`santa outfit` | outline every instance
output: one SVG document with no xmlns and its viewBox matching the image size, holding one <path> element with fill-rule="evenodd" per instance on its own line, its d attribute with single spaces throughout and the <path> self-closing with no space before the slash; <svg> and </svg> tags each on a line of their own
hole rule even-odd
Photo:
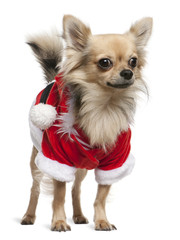
<svg viewBox="0 0 180 240">
<path fill-rule="evenodd" d="M 119 180 L 129 174 L 132 170 L 134 166 L 134 158 L 130 153 L 130 146 L 131 132 L 130 128 L 125 132 L 121 132 L 117 138 L 116 143 L 113 147 L 106 150 L 98 147 L 91 147 L 88 138 L 83 131 L 74 123 L 73 110 L 73 100 L 71 97 L 69 89 L 63 87 L 62 77 L 59 74 L 52 83 L 51 83 L 37 95 L 36 100 L 30 111 L 30 127 L 32 140 L 34 145 L 38 151 L 35 161 L 36 165 L 41 171 L 58 180 L 61 181 L 69 182 L 74 180 L 74 176 L 77 168 L 86 169 L 90 170 L 95 168 L 95 173 L 96 181 L 100 184 L 111 184 Z"/>
</svg>

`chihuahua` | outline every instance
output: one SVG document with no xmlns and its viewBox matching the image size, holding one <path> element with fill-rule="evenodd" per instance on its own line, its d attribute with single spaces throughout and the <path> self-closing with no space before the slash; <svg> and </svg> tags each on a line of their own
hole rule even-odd
<svg viewBox="0 0 180 240">
<path fill-rule="evenodd" d="M 51 229 L 55 231 L 67 231 L 71 229 L 67 222 L 64 207 L 66 186 L 66 182 L 74 181 L 72 189 L 73 219 L 76 224 L 85 224 L 89 222 L 81 210 L 80 195 L 81 183 L 90 169 L 95 169 L 95 175 L 98 186 L 97 194 L 94 205 L 95 215 L 94 213 L 95 230 L 115 230 L 116 226 L 108 222 L 105 210 L 106 199 L 112 184 L 126 176 L 132 171 L 134 164 L 134 159 L 130 151 L 130 145 L 131 133 L 130 126 L 133 122 L 139 92 L 148 90 L 141 73 L 145 63 L 145 48 L 152 32 L 152 18 L 143 18 L 131 26 L 130 30 L 123 34 L 115 34 L 93 35 L 89 27 L 72 15 L 65 15 L 63 19 L 63 33 L 61 37 L 58 33 L 40 35 L 28 38 L 28 42 L 43 69 L 47 83 L 47 87 L 39 93 L 30 110 L 30 127 L 33 146 L 31 161 L 31 169 L 33 180 L 29 205 L 27 210 L 21 222 L 24 225 L 35 223 L 35 214 L 40 191 L 40 183 L 45 173 L 53 180 L 53 191 L 54 195 L 52 224 Z"/>
</svg>

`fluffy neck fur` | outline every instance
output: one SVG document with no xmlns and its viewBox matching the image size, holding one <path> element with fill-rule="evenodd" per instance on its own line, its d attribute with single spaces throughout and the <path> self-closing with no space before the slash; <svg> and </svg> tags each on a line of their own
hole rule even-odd
<svg viewBox="0 0 180 240">
<path fill-rule="evenodd" d="M 117 137 L 122 131 L 126 131 L 131 123 L 132 123 L 136 106 L 136 95 L 135 86 L 125 90 L 117 90 L 117 89 L 109 91 L 108 89 L 105 89 L 97 84 L 91 83 L 89 84 L 83 84 L 83 87 L 77 84 L 71 87 L 75 101 L 75 107 L 74 105 L 76 123 L 82 128 L 88 137 L 90 141 L 91 146 L 103 147 L 105 149 L 115 144 Z"/>
</svg>

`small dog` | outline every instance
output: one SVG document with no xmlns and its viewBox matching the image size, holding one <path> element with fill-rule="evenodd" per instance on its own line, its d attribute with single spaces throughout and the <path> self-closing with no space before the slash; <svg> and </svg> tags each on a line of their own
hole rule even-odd
<svg viewBox="0 0 180 240">
<path fill-rule="evenodd" d="M 29 205 L 21 224 L 33 224 L 35 220 L 35 213 L 40 191 L 40 183 L 45 172 L 53 179 L 54 193 L 52 227 L 52 231 L 67 231 L 71 228 L 66 222 L 66 217 L 64 209 L 65 193 L 65 183 L 75 180 L 72 190 L 73 208 L 73 219 L 76 224 L 89 223 L 82 212 L 80 201 L 80 191 L 81 183 L 89 169 L 95 169 L 96 180 L 99 185 L 94 207 L 95 211 L 94 220 L 96 230 L 113 230 L 117 228 L 107 220 L 105 209 L 105 202 L 111 185 L 131 172 L 134 165 L 134 159 L 130 152 L 130 142 L 131 134 L 130 125 L 133 121 L 139 91 L 146 91 L 146 85 L 142 78 L 141 71 L 145 64 L 145 47 L 150 37 L 152 30 L 152 18 L 144 18 L 132 25 L 129 31 L 123 34 L 92 35 L 90 28 L 76 18 L 70 15 L 65 15 L 63 21 L 63 33 L 62 38 L 56 34 L 31 37 L 28 42 L 42 67 L 48 84 L 46 88 L 39 93 L 30 111 L 30 122 L 31 136 L 34 144 L 31 159 L 31 169 L 33 180 Z M 63 48 L 63 38 L 66 42 Z"/>
</svg>

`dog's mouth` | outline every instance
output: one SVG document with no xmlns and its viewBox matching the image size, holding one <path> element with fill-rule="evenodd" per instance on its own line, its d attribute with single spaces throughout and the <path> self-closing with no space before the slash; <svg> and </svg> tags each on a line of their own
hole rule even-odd
<svg viewBox="0 0 180 240">
<path fill-rule="evenodd" d="M 107 86 L 109 86 L 115 88 L 123 89 L 127 88 L 133 84 L 135 82 L 133 81 L 131 82 L 119 84 L 117 83 L 113 84 L 109 82 L 107 82 Z"/>
</svg>

